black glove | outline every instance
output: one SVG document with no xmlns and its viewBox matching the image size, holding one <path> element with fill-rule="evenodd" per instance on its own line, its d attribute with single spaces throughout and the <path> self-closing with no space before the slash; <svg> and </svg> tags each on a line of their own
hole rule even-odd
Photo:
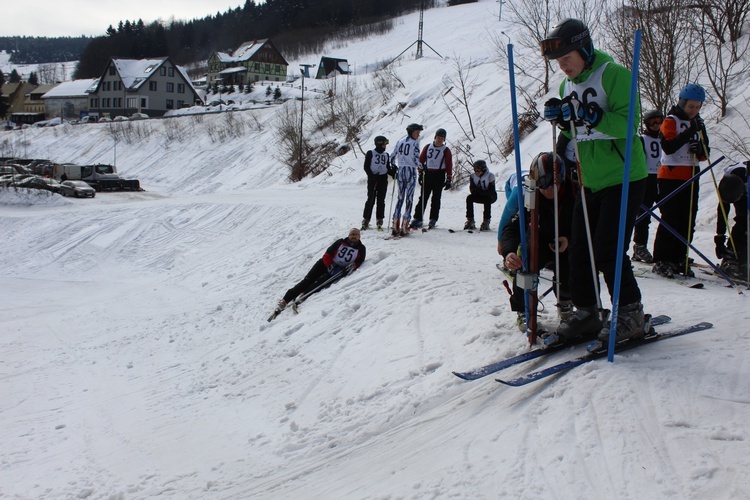
<svg viewBox="0 0 750 500">
<path fill-rule="evenodd" d="M 397 167 L 393 166 L 390 166 L 388 169 L 388 175 L 389 175 L 394 179 L 398 178 L 397 177 L 397 171 L 398 171 Z"/>
<path fill-rule="evenodd" d="M 450 190 L 451 186 L 451 179 L 449 178 L 445 180 L 444 186 L 444 190 Z"/>
<path fill-rule="evenodd" d="M 561 106 L 562 102 L 559 98 L 552 98 L 545 102 L 544 107 L 543 115 L 545 120 L 555 123 L 560 123 L 562 120 Z"/>
<path fill-rule="evenodd" d="M 340 273 L 341 272 L 341 268 L 335 264 L 331 264 L 327 269 L 330 276 L 334 276 Z"/>
<path fill-rule="evenodd" d="M 423 186 L 424 180 L 424 171 L 420 170 L 419 172 L 418 170 L 418 182 L 420 186 Z"/>
<path fill-rule="evenodd" d="M 688 147 L 688 151 L 692 154 L 699 155 L 701 152 L 701 143 L 699 142 L 691 142 Z"/>
<path fill-rule="evenodd" d="M 726 244 L 725 243 L 726 239 L 725 235 L 715 235 L 714 239 L 715 245 L 715 253 L 718 259 L 723 259 L 727 252 Z"/>
<path fill-rule="evenodd" d="M 696 116 L 692 121 L 691 126 L 695 127 L 696 131 L 700 130 L 704 130 L 705 128 L 704 120 L 699 116 Z"/>
</svg>

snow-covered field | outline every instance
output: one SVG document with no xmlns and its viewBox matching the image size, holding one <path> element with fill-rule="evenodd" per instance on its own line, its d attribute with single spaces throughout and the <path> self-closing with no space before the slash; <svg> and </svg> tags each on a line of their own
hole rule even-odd
<svg viewBox="0 0 750 500">
<path fill-rule="evenodd" d="M 291 185 L 277 151 L 277 107 L 234 113 L 231 128 L 225 113 L 136 122 L 130 139 L 113 140 L 109 123 L 0 132 L 0 147 L 19 155 L 85 163 L 116 161 L 121 175 L 140 179 L 144 193 L 105 193 L 83 200 L 1 191 L 0 354 L 0 498 L 246 498 L 650 498 L 733 499 L 750 497 L 749 300 L 712 277 L 700 291 L 646 275 L 640 280 L 647 312 L 671 315 L 673 328 L 707 320 L 714 329 L 645 347 L 523 388 L 508 388 L 489 378 L 467 383 L 450 374 L 528 350 L 502 286 L 494 233 L 447 232 L 463 227 L 466 187 L 445 193 L 438 230 L 390 241 L 372 230 L 362 233 L 368 259 L 356 273 L 303 304 L 298 315 L 286 310 L 272 324 L 265 321 L 282 293 L 303 276 L 333 240 L 360 223 L 366 188 L 360 152 L 336 158 L 326 174 Z M 410 121 L 425 123 L 424 145 L 439 127 L 447 128 L 449 145 L 461 132 L 440 98 L 456 58 L 473 62 L 475 127 L 503 133 L 510 120 L 507 71 L 501 70 L 487 34 L 513 28 L 496 20 L 496 2 L 480 3 L 426 11 L 424 38 L 448 59 L 427 52 L 418 62 L 408 53 L 394 68 L 406 86 L 383 105 L 373 93 L 371 118 L 361 136 L 366 148 L 376 135 L 388 135 L 392 147 Z M 416 38 L 418 14 L 400 18 L 394 31 L 383 37 L 336 48 L 336 54 L 362 65 L 394 57 Z M 696 245 L 711 256 L 715 206 L 710 177 L 703 181 Z M 503 160 L 481 137 L 470 144 L 477 158 L 486 157 L 502 184 L 515 165 L 513 157 Z M 550 145 L 549 127 L 544 124 L 521 143 L 523 164 Z M 504 371 L 503 376 L 517 375 L 578 354 L 571 350 Z M 540 323 L 554 328 L 554 299 L 547 298 Z M 357 85 L 370 85 L 371 73 L 349 77 Z M 730 154 L 725 145 L 713 143 L 715 154 Z M 503 207 L 494 205 L 493 229 Z M 746 82 L 735 104 L 745 103 Z"/>
</svg>

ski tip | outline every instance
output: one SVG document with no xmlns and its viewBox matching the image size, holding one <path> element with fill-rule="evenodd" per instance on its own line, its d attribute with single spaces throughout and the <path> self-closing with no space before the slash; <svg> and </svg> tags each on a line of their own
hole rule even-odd
<svg viewBox="0 0 750 500">
<path fill-rule="evenodd" d="M 451 233 L 455 233 L 456 231 L 452 229 L 448 229 L 448 232 Z"/>
<path fill-rule="evenodd" d="M 689 286 L 689 288 L 696 289 L 703 289 L 704 287 L 704 283 L 698 282 L 700 283 L 696 283 Z"/>
<path fill-rule="evenodd" d="M 470 380 L 464 373 L 458 372 L 453 371 L 452 374 L 459 378 L 463 380 Z"/>
</svg>

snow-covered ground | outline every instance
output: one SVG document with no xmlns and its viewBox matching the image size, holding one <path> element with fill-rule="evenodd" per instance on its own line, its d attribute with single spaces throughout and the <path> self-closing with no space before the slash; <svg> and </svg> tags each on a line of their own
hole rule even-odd
<svg viewBox="0 0 750 500">
<path fill-rule="evenodd" d="M 331 242 L 359 224 L 366 191 L 360 152 L 335 158 L 328 173 L 290 185 L 277 148 L 278 106 L 248 111 L 117 124 L 100 124 L 0 132 L 2 153 L 64 161 L 117 163 L 121 175 L 140 179 L 145 192 L 99 194 L 93 200 L 0 191 L 1 246 L 0 299 L 0 497 L 7 498 L 413 498 L 750 498 L 750 372 L 747 298 L 710 277 L 704 289 L 694 290 L 645 274 L 640 281 L 647 312 L 671 315 L 673 328 L 708 319 L 716 325 L 710 330 L 632 351 L 523 388 L 508 388 L 489 378 L 467 383 L 450 374 L 528 350 L 502 286 L 494 233 L 447 232 L 463 226 L 466 188 L 445 192 L 438 230 L 400 240 L 385 240 L 382 233 L 365 231 L 368 260 L 356 273 L 269 324 L 266 319 L 283 292 L 301 278 Z M 384 104 L 372 89 L 372 113 L 361 136 L 366 148 L 382 133 L 394 144 L 410 121 L 426 123 L 423 145 L 439 126 L 447 129 L 449 145 L 462 134 L 440 98 L 457 57 L 471 62 L 475 85 L 472 110 L 476 129 L 502 134 L 510 121 L 508 77 L 487 37 L 512 26 L 496 22 L 496 2 L 486 2 L 426 11 L 424 39 L 448 59 L 429 53 L 415 62 L 411 50 L 394 68 L 406 86 Z M 416 39 L 418 14 L 399 18 L 395 30 L 383 37 L 336 48 L 336 54 L 362 65 L 392 58 Z M 696 245 L 712 256 L 715 197 L 708 177 L 703 183 Z M 515 166 L 513 156 L 505 160 L 479 135 L 470 145 L 478 158 L 487 158 L 501 185 Z M 522 164 L 550 145 L 549 126 L 543 125 L 522 142 Z M 571 350 L 502 372 L 511 377 L 578 354 Z M 547 298 L 540 323 L 554 328 L 553 299 Z M 365 72 L 349 78 L 351 85 L 371 85 L 373 75 Z M 743 106 L 749 91 L 744 82 L 734 105 Z M 113 139 L 114 126 L 131 127 L 129 135 Z M 717 140 L 713 154 L 732 154 Z M 502 209 L 500 201 L 494 208 L 493 229 Z M 538 57 L 517 48 L 517 57 Z"/>
</svg>

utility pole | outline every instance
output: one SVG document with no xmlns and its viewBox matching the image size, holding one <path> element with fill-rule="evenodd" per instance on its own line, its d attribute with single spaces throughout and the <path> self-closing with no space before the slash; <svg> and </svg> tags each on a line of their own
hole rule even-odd
<svg viewBox="0 0 750 500">
<path fill-rule="evenodd" d="M 499 8 L 498 21 L 501 21 L 502 19 L 502 7 L 506 0 L 496 0 L 499 5 Z"/>
</svg>

